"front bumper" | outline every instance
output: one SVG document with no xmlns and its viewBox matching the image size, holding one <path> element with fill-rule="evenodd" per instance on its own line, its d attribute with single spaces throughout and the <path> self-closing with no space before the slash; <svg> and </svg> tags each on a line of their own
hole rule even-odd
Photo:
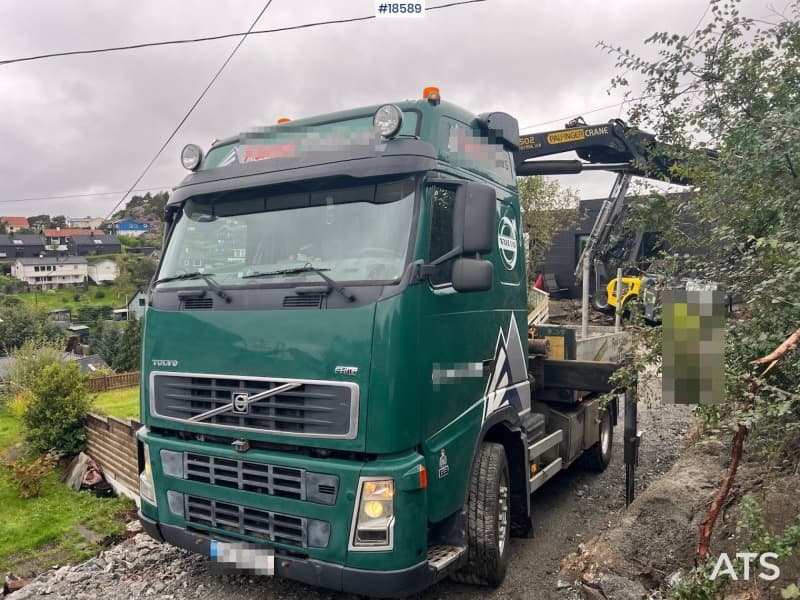
<svg viewBox="0 0 800 600">
<path fill-rule="evenodd" d="M 439 572 L 424 561 L 406 569 L 391 571 L 378 571 L 352 568 L 328 562 L 285 555 L 275 552 L 275 575 L 308 584 L 343 592 L 374 597 L 396 598 L 415 594 L 443 577 L 445 573 Z M 154 521 L 139 512 L 139 518 L 145 532 L 158 541 L 168 543 L 206 556 L 210 555 L 210 536 L 202 533 Z"/>
</svg>

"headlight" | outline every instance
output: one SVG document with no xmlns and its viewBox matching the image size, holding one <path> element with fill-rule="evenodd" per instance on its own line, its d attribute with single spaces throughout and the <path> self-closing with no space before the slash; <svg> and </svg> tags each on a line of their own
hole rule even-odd
<svg viewBox="0 0 800 600">
<path fill-rule="evenodd" d="M 358 500 L 355 507 L 351 548 L 355 550 L 360 549 L 379 549 L 383 550 L 392 548 L 392 533 L 394 522 L 394 479 L 361 479 Z"/>
<path fill-rule="evenodd" d="M 194 144 L 188 144 L 183 149 L 181 153 L 181 162 L 184 168 L 193 171 L 199 167 L 203 156 L 203 152 L 201 148 Z"/>
<path fill-rule="evenodd" d="M 143 446 L 144 452 L 144 469 L 139 476 L 140 497 L 153 505 L 156 505 L 156 499 L 152 474 L 152 468 L 150 458 L 149 448 L 146 444 Z"/>
<path fill-rule="evenodd" d="M 399 132 L 402 125 L 402 111 L 395 105 L 388 104 L 379 107 L 374 116 L 373 123 L 375 130 L 384 137 L 389 138 L 393 137 Z"/>
</svg>

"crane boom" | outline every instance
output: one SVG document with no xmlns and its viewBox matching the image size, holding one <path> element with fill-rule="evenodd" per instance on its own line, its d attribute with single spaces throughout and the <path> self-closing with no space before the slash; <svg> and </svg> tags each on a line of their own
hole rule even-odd
<svg viewBox="0 0 800 600">
<path fill-rule="evenodd" d="M 577 117 L 558 130 L 540 132 L 519 136 L 519 148 L 514 156 L 518 176 L 576 174 L 588 170 L 605 170 L 617 173 L 617 178 L 608 199 L 604 201 L 574 271 L 575 280 L 580 283 L 583 278 L 583 266 L 586 262 L 594 268 L 593 299 L 596 308 L 608 308 L 605 294 L 607 275 L 605 256 L 614 233 L 618 228 L 624 209 L 624 201 L 632 176 L 661 180 L 680 185 L 690 185 L 691 181 L 676 172 L 675 166 L 681 161 L 657 145 L 656 135 L 628 126 L 621 120 L 615 119 L 602 124 L 588 125 L 581 117 Z M 531 160 L 574 151 L 580 160 Z M 637 255 L 642 236 L 637 235 L 628 253 L 629 257 Z"/>
</svg>

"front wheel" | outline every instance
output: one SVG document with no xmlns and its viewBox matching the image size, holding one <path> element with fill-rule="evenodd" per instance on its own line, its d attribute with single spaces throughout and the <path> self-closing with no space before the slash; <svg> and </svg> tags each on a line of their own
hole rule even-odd
<svg viewBox="0 0 800 600">
<path fill-rule="evenodd" d="M 468 564 L 452 576 L 455 580 L 466 583 L 496 586 L 503 582 L 508 564 L 508 551 L 511 519 L 509 469 L 503 445 L 495 443 L 483 443 L 478 452 L 471 476 L 467 509 L 468 528 Z"/>
<path fill-rule="evenodd" d="M 591 297 L 591 302 L 593 309 L 599 312 L 605 312 L 603 313 L 613 312 L 613 307 L 611 307 L 609 303 L 607 291 L 603 289 L 594 292 Z"/>
</svg>

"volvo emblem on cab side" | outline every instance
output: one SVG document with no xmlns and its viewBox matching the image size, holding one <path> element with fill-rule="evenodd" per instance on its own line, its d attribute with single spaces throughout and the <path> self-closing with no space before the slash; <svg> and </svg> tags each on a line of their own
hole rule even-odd
<svg viewBox="0 0 800 600">
<path fill-rule="evenodd" d="M 248 393 L 233 393 L 232 398 L 232 411 L 237 414 L 248 414 L 250 404 L 249 400 L 250 394 Z"/>
</svg>

